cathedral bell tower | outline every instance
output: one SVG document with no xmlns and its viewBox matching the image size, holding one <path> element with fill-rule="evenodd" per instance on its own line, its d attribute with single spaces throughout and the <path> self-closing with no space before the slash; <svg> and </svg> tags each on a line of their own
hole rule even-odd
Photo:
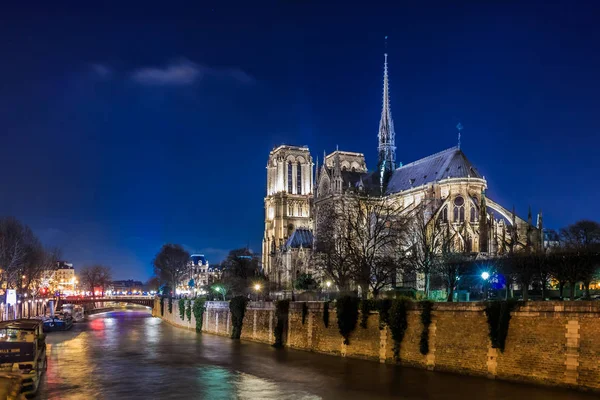
<svg viewBox="0 0 600 400">
<path fill-rule="evenodd" d="M 312 228 L 311 202 L 313 195 L 313 162 L 308 147 L 304 147 L 281 145 L 270 152 L 267 167 L 267 193 L 265 199 L 265 229 L 263 238 L 262 259 L 264 272 L 271 278 L 274 267 L 274 255 L 297 228 Z"/>
</svg>

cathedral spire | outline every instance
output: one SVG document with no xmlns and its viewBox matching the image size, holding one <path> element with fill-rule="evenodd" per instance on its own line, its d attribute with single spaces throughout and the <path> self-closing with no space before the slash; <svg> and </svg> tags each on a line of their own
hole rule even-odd
<svg viewBox="0 0 600 400">
<path fill-rule="evenodd" d="M 387 58 L 388 56 L 387 51 L 384 55 L 384 66 L 383 89 L 383 101 L 381 117 L 379 126 L 378 141 L 379 141 L 378 150 L 379 170 L 387 172 L 393 171 L 395 168 L 395 153 L 396 149 L 395 144 L 395 134 L 390 106 L 388 67 Z M 386 47 L 387 45 L 387 35 L 386 37 Z M 383 175 L 381 184 L 383 185 Z"/>
</svg>

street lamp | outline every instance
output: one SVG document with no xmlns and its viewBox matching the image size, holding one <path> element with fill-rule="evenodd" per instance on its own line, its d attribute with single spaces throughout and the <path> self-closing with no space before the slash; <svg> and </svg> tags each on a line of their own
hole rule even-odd
<svg viewBox="0 0 600 400">
<path fill-rule="evenodd" d="M 485 271 L 481 273 L 481 278 L 483 279 L 484 283 L 483 282 L 484 296 L 485 296 L 484 299 L 486 300 L 488 299 L 487 286 L 488 279 L 490 278 L 490 274 L 486 271 Z"/>
<path fill-rule="evenodd" d="M 254 290 L 256 291 L 256 299 L 258 302 L 259 291 L 260 293 L 261 285 L 258 283 L 257 282 L 254 286 Z"/>
<path fill-rule="evenodd" d="M 330 290 L 330 289 L 332 282 L 328 280 L 325 284 L 326 284 L 327 290 L 327 300 L 329 300 Z"/>
</svg>

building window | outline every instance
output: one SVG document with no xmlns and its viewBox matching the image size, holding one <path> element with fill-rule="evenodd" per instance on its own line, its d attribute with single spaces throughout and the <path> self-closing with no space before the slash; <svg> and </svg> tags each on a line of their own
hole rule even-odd
<svg viewBox="0 0 600 400">
<path fill-rule="evenodd" d="M 475 206 L 472 206 L 470 210 L 470 221 L 471 223 L 475 223 L 477 218 L 477 212 L 475 208 Z"/>
<path fill-rule="evenodd" d="M 296 184 L 297 188 L 297 194 L 302 194 L 302 180 L 301 165 L 299 161 L 297 164 L 297 180 Z"/>
<path fill-rule="evenodd" d="M 464 200 L 461 196 L 457 196 L 454 200 L 454 213 L 453 211 L 454 222 L 458 222 L 463 223 L 465 219 L 465 213 Z"/>
<path fill-rule="evenodd" d="M 448 223 L 448 207 L 445 206 L 442 211 L 442 221 L 446 223 L 447 221 Z"/>
<path fill-rule="evenodd" d="M 288 193 L 292 193 L 292 163 L 290 162 L 288 162 L 288 175 L 287 173 L 288 179 Z"/>
</svg>

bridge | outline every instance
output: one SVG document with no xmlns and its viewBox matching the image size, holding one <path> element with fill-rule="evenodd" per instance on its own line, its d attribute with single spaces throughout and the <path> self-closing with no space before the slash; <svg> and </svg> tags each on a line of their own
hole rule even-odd
<svg viewBox="0 0 600 400">
<path fill-rule="evenodd" d="M 81 305 L 112 302 L 126 303 L 140 305 L 152 308 L 154 304 L 154 297 L 150 296 L 106 296 L 102 297 L 97 297 L 93 298 L 89 297 L 85 298 L 60 298 L 58 302 L 58 308 L 64 304 L 72 304 Z"/>
</svg>

